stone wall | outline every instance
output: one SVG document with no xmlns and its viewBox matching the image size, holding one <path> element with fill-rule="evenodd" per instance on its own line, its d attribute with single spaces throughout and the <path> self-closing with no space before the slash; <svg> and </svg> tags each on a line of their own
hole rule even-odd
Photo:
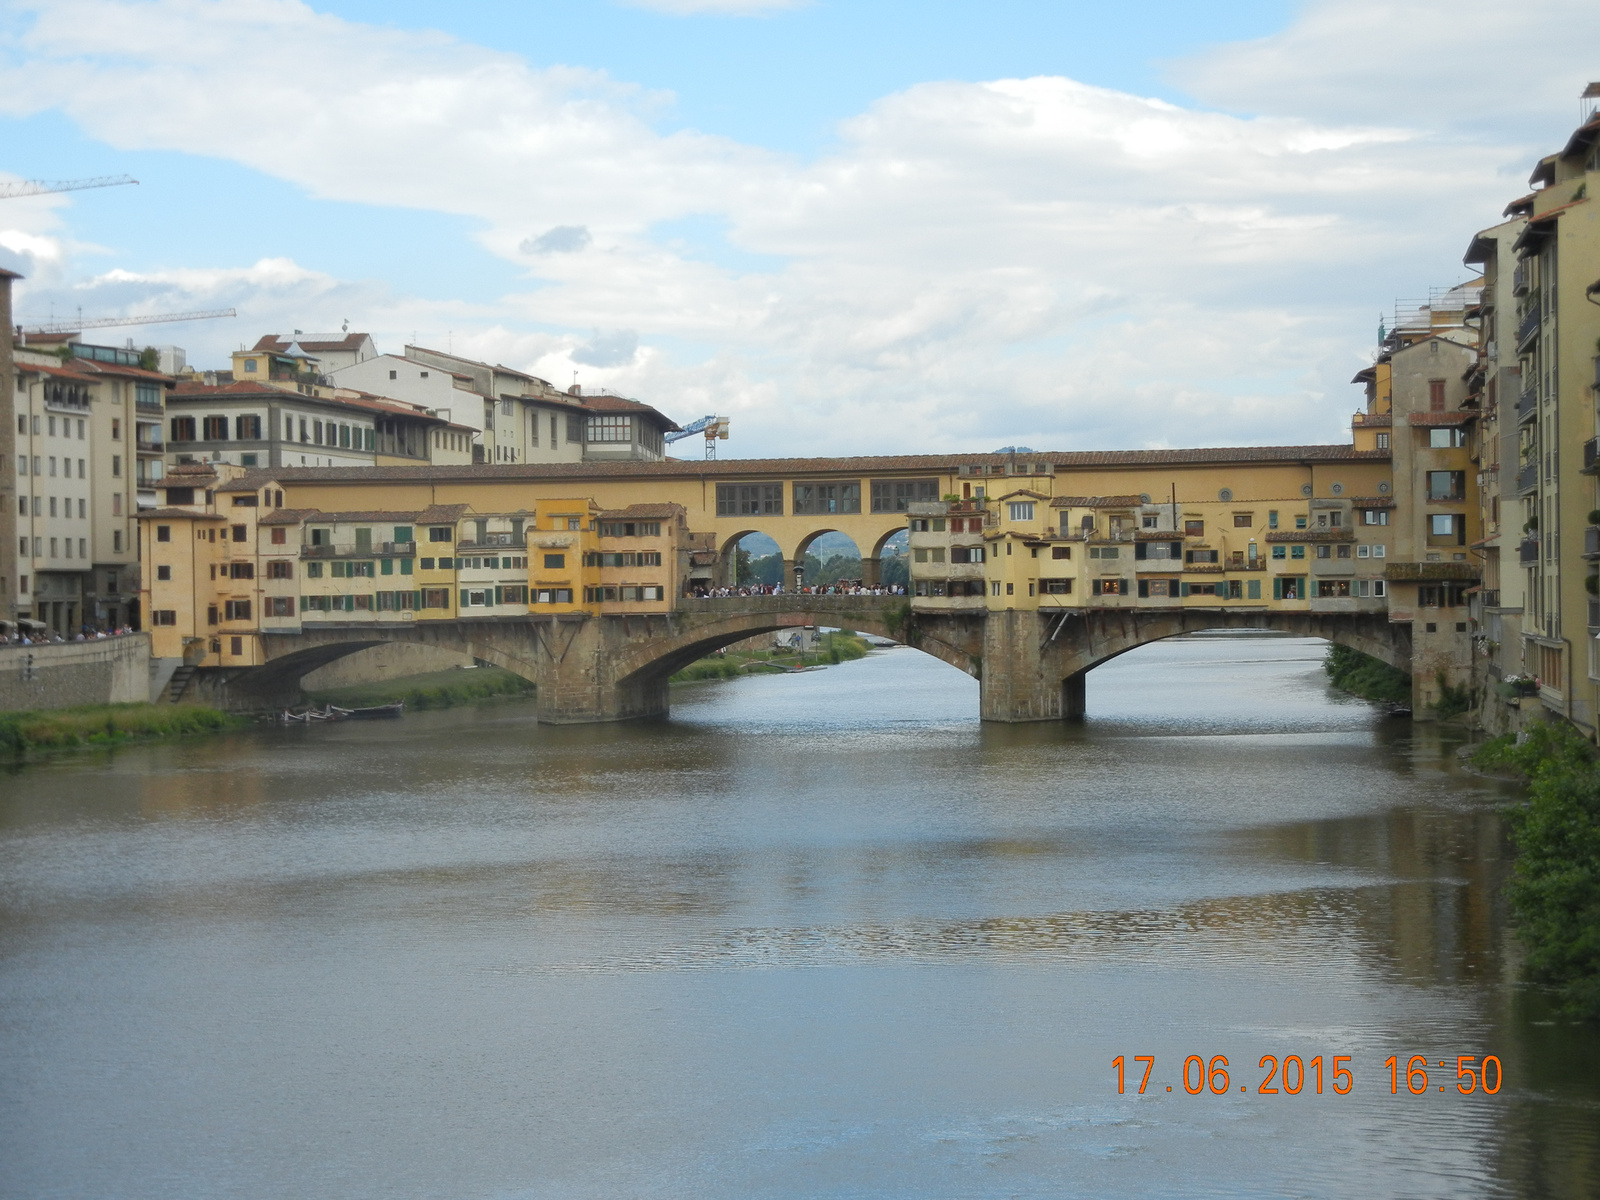
<svg viewBox="0 0 1600 1200">
<path fill-rule="evenodd" d="M 150 698 L 150 637 L 145 632 L 102 640 L 26 646 L 0 646 L 0 710 L 44 710 L 105 703 L 149 702 Z"/>
<path fill-rule="evenodd" d="M 308 691 L 322 691 L 367 684 L 474 664 L 471 656 L 435 646 L 411 643 L 392 643 L 371 647 L 333 661 L 310 672 L 301 678 L 301 687 Z"/>
</svg>

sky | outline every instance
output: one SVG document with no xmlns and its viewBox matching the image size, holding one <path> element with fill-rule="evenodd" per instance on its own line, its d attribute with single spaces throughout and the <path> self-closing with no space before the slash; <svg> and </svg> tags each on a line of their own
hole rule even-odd
<svg viewBox="0 0 1600 1200">
<path fill-rule="evenodd" d="M 0 264 L 25 274 L 14 307 L 24 321 L 235 307 L 237 318 L 106 331 L 103 341 L 181 345 L 202 369 L 265 333 L 359 329 L 395 353 L 409 340 L 647 401 L 684 423 L 713 412 L 733 418 L 724 457 L 1290 444 L 1344 441 L 1382 313 L 1469 276 L 1460 256 L 1578 122 L 1578 93 L 1600 74 L 1600 9 L 1592 0 L 1240 1 L 1236 3 L 893 0 L 458 0 L 449 6 L 411 0 L 0 0 L 0 180 L 130 174 L 140 185 L 0 201 Z"/>
</svg>

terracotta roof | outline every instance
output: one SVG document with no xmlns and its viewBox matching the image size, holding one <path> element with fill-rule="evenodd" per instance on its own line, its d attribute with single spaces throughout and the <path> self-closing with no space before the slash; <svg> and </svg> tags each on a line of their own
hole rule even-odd
<svg viewBox="0 0 1600 1200">
<path fill-rule="evenodd" d="M 1350 497 L 1347 503 L 1356 508 L 1392 508 L 1396 506 L 1396 501 L 1391 497 Z"/>
<path fill-rule="evenodd" d="M 230 519 L 221 514 L 203 512 L 193 509 L 177 507 L 161 507 L 150 509 L 142 509 L 135 515 L 139 520 L 160 519 L 174 519 L 179 518 L 225 522 Z"/>
<path fill-rule="evenodd" d="M 420 514 L 416 511 L 369 510 L 353 510 L 332 512 L 318 511 L 309 519 L 314 523 L 392 523 L 415 524 Z"/>
<path fill-rule="evenodd" d="M 1387 580 L 1407 582 L 1414 581 L 1456 581 L 1476 580 L 1480 578 L 1480 570 L 1469 562 L 1442 562 L 1391 562 L 1386 565 L 1384 573 Z"/>
<path fill-rule="evenodd" d="M 5 268 L 0 268 L 0 278 L 13 279 L 21 279 L 26 277 L 24 276 Z"/>
<path fill-rule="evenodd" d="M 581 397 L 581 401 L 584 407 L 598 412 L 647 412 L 658 418 L 669 432 L 680 431 L 680 426 L 648 404 L 620 397 L 601 395 Z"/>
<path fill-rule="evenodd" d="M 1533 192 L 1509 202 L 1501 214 L 1506 217 L 1525 216 L 1531 213 L 1538 192 Z"/>
<path fill-rule="evenodd" d="M 336 408 L 348 408 L 403 417 L 423 422 L 444 425 L 449 423 L 405 402 L 362 393 L 363 398 L 352 396 L 314 396 L 287 389 L 244 381 L 213 385 L 188 382 L 178 383 L 168 400 L 195 399 L 210 397 L 233 398 L 256 397 L 273 400 L 290 400 Z"/>
<path fill-rule="evenodd" d="M 264 478 L 260 472 L 250 472 L 246 475 L 239 477 L 218 486 L 215 491 L 223 493 L 240 493 L 257 491 L 277 481 L 271 476 Z"/>
<path fill-rule="evenodd" d="M 1138 507 L 1144 503 L 1141 495 L 1118 495 L 1105 497 L 1095 496 L 1064 496 L 1055 498 L 1051 502 L 1052 508 L 1123 508 Z"/>
<path fill-rule="evenodd" d="M 297 524 L 317 514 L 319 510 L 313 509 L 303 509 L 281 508 L 272 511 L 257 520 L 258 525 L 272 526 Z"/>
<path fill-rule="evenodd" d="M 1352 426 L 1376 428 L 1392 428 L 1392 413 L 1376 414 L 1365 414 L 1359 413 L 1354 415 Z"/>
<path fill-rule="evenodd" d="M 1407 423 L 1413 426 L 1422 427 L 1459 426 L 1475 420 L 1478 414 L 1466 411 L 1446 411 L 1442 412 L 1420 412 L 1409 414 Z"/>
<path fill-rule="evenodd" d="M 454 523 L 468 510 L 469 506 L 465 504 L 442 505 L 434 504 L 417 514 L 417 524 L 437 524 Z"/>
<path fill-rule="evenodd" d="M 675 503 L 641 503 L 632 505 L 624 509 L 603 511 L 598 514 L 599 518 L 608 520 L 627 519 L 669 519 L 688 512 L 683 506 Z"/>
<path fill-rule="evenodd" d="M 1355 531 L 1346 527 L 1337 529 L 1327 529 L 1283 531 L 1270 531 L 1265 536 L 1265 540 L 1270 543 L 1305 543 L 1351 541 L 1355 540 Z"/>
<path fill-rule="evenodd" d="M 213 467 L 208 464 L 200 463 L 187 463 L 173 465 L 167 472 L 168 478 L 174 475 L 193 476 L 197 479 L 201 477 L 217 478 L 216 473 Z"/>
<path fill-rule="evenodd" d="M 262 336 L 253 348 L 254 352 L 282 352 L 287 350 L 291 344 L 297 344 L 309 353 L 313 353 L 317 350 L 356 350 L 370 335 L 363 333 L 346 333 L 334 340 L 309 340 L 292 336 L 287 338 L 271 335 Z"/>
<path fill-rule="evenodd" d="M 87 359 L 73 359 L 76 363 L 95 374 L 107 375 L 156 381 L 170 386 L 174 381 L 172 377 L 162 373 L 133 366 L 110 363 Z"/>
<path fill-rule="evenodd" d="M 1004 464 L 1006 455 L 969 454 L 787 459 L 744 459 L 606 462 L 278 468 L 271 477 L 285 483 L 382 482 L 533 482 L 596 478 L 676 478 L 746 480 L 824 473 L 867 475 L 877 472 L 920 472 L 954 474 L 961 465 L 990 462 Z M 1133 469 L 1153 466 L 1275 462 L 1302 465 L 1326 462 L 1389 462 L 1392 456 L 1389 450 L 1359 451 L 1348 445 L 1039 453 L 1034 459 L 1070 469 Z"/>
<path fill-rule="evenodd" d="M 18 374 L 33 373 L 77 380 L 87 383 L 95 382 L 94 376 L 62 366 L 57 366 L 23 362 L 18 362 L 14 365 Z"/>
<path fill-rule="evenodd" d="M 996 503 L 1006 501 L 1016 496 L 1025 496 L 1037 500 L 1043 501 L 1052 499 L 1047 495 L 1030 489 L 1020 488 L 993 498 Z"/>
</svg>

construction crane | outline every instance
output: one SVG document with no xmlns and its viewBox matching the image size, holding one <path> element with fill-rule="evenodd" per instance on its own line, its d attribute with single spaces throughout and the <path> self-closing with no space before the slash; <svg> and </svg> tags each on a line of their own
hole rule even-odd
<svg viewBox="0 0 1600 1200">
<path fill-rule="evenodd" d="M 178 322 L 233 317 L 237 315 L 235 308 L 225 309 L 95 318 L 73 321 L 55 321 L 17 327 L 22 335 L 45 335 L 81 332 L 88 329 Z"/>
<path fill-rule="evenodd" d="M 728 439 L 730 420 L 727 416 L 707 415 L 683 427 L 678 432 L 665 434 L 664 442 L 672 443 L 698 433 L 703 433 L 705 438 L 705 459 L 716 460 L 716 439 Z"/>
<path fill-rule="evenodd" d="M 126 185 L 137 185 L 139 181 L 126 175 L 54 181 L 32 180 L 4 183 L 0 183 L 0 199 L 22 198 L 30 196 L 96 188 Z"/>
</svg>

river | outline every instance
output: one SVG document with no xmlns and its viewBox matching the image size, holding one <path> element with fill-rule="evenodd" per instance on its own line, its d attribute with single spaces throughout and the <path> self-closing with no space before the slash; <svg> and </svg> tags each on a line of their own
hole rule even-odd
<svg viewBox="0 0 1600 1200">
<path fill-rule="evenodd" d="M 1082 725 L 980 725 L 975 682 L 914 650 L 894 649 L 823 671 L 675 688 L 671 720 L 628 726 L 539 728 L 526 702 L 130 748 L 21 767 L 0 776 L 0 1196 L 178 1200 L 209 1198 L 1054 1197 L 1589 1197 L 1600 1195 L 1600 1036 L 1556 1016 L 1518 974 L 1498 887 L 1509 864 L 1497 810 L 1513 793 L 1460 770 L 1451 737 L 1330 691 L 1320 668 L 1322 643 L 1294 638 L 1199 637 L 1158 643 L 1095 670 Z M 1469 1095 L 1458 1092 L 1458 1055 L 1499 1060 Z M 1204 1061 L 1200 1094 L 1184 1085 L 1187 1056 Z M 1406 1083 L 1413 1054 L 1427 1059 L 1421 1095 Z"/>
</svg>

